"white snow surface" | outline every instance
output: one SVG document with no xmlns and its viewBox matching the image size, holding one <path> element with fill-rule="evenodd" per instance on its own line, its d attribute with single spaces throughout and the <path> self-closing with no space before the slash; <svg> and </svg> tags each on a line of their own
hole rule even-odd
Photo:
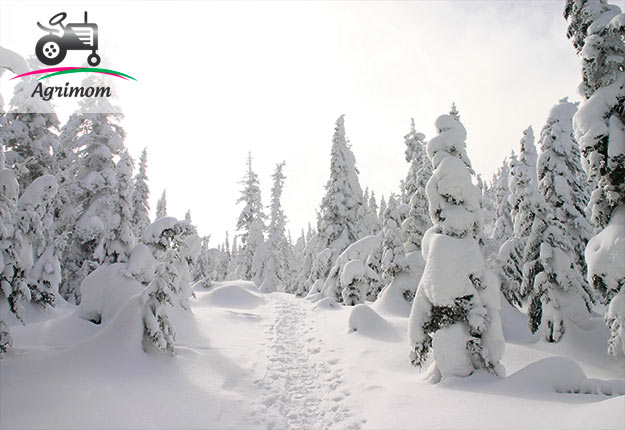
<svg viewBox="0 0 625 430">
<path fill-rule="evenodd" d="M 178 307 L 167 309 L 176 331 L 176 355 L 145 354 L 141 347 L 141 309 L 138 295 L 131 297 L 106 324 L 95 325 L 78 317 L 74 307 L 60 302 L 58 309 L 27 314 L 29 325 L 11 327 L 15 345 L 0 363 L 0 428 L 35 428 L 92 429 L 96 428 L 209 429 L 361 429 L 399 428 L 510 429 L 623 429 L 625 425 L 625 358 L 613 359 L 604 352 L 609 333 L 600 317 L 594 317 L 589 331 L 572 326 L 559 344 L 550 344 L 528 334 L 526 317 L 505 304 L 501 314 L 507 343 L 503 362 L 510 376 L 502 379 L 481 371 L 467 378 L 448 377 L 438 384 L 427 383 L 428 374 L 411 366 L 408 359 L 407 318 L 362 305 L 354 307 L 335 306 L 320 294 L 301 299 L 282 293 L 259 294 L 254 283 L 230 281 L 196 289 L 189 314 Z M 111 266 L 107 270 L 112 281 L 122 276 Z"/>
</svg>

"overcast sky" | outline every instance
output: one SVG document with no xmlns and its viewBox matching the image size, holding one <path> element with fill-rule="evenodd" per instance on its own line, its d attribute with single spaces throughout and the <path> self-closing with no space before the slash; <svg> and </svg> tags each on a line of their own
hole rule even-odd
<svg viewBox="0 0 625 430">
<path fill-rule="evenodd" d="M 468 134 L 468 153 L 476 171 L 489 178 L 513 148 L 517 150 L 523 129 L 532 124 L 537 137 L 551 107 L 564 97 L 579 101 L 576 89 L 580 79 L 579 60 L 566 36 L 562 1 L 262 2 L 37 2 L 0 0 L 0 44 L 25 56 L 33 54 L 36 41 L 43 33 L 35 26 L 61 11 L 68 12 L 68 22 L 81 22 L 84 9 L 99 26 L 101 49 L 108 58 L 100 65 L 132 75 L 138 82 L 116 80 L 116 92 L 125 116 L 126 143 L 134 157 L 147 145 L 153 210 L 163 189 L 167 188 L 170 215 L 182 217 L 189 207 L 201 234 L 212 234 L 214 247 L 228 229 L 232 233 L 241 207 L 236 205 L 248 150 L 252 152 L 255 170 L 259 175 L 265 204 L 269 203 L 271 174 L 277 162 L 286 161 L 286 180 L 283 203 L 295 239 L 308 222 L 313 222 L 329 175 L 329 159 L 334 122 L 342 113 L 360 172 L 361 185 L 375 191 L 378 197 L 398 190 L 399 182 L 406 174 L 403 137 L 408 132 L 411 116 L 428 139 L 434 136 L 434 120 L 455 101 Z M 86 57 L 85 52 L 70 52 L 62 65 L 81 65 Z M 74 108 L 64 99 L 56 102 L 62 119 Z M 62 76 L 51 79 L 61 86 L 68 80 Z M 2 89 L 11 76 L 5 72 Z"/>
</svg>

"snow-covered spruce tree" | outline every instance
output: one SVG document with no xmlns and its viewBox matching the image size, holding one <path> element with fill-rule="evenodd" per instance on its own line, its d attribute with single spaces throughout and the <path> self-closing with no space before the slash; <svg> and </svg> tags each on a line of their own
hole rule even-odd
<svg viewBox="0 0 625 430">
<path fill-rule="evenodd" d="M 402 237 L 400 230 L 401 218 L 400 209 L 396 197 L 392 194 L 390 195 L 384 218 L 383 235 L 383 247 L 381 263 L 381 272 L 384 285 L 390 283 L 397 274 L 408 271 L 408 267 Z"/>
<path fill-rule="evenodd" d="M 406 252 L 416 251 L 421 249 L 421 243 L 424 233 L 432 225 L 429 215 L 427 197 L 425 193 L 426 185 L 432 174 L 432 165 L 426 154 L 424 141 L 425 137 L 422 133 L 417 133 L 414 128 L 414 120 L 411 120 L 411 131 L 405 136 L 406 150 L 406 161 L 411 164 L 409 170 L 406 180 L 406 188 L 409 198 L 409 210 L 407 218 L 402 224 L 402 231 Z"/>
<path fill-rule="evenodd" d="M 511 159 L 515 158 L 514 153 L 510 159 L 505 159 L 494 175 L 492 181 L 491 186 L 494 196 L 495 215 L 496 219 L 491 238 L 495 248 L 499 249 L 504 242 L 509 238 L 513 236 L 513 224 L 511 216 L 511 207 L 509 201 L 510 193 L 509 182 L 510 170 L 509 163 Z"/>
<path fill-rule="evenodd" d="M 592 188 L 592 194 L 588 205 L 593 223 L 597 229 L 602 229 L 589 243 L 585 253 L 588 266 L 588 280 L 601 297 L 602 302 L 609 305 L 605 320 L 612 333 L 608 347 L 609 353 L 625 352 L 625 294 L 623 287 L 625 280 L 625 272 L 622 268 L 623 253 L 616 244 L 625 241 L 625 231 L 621 227 L 625 201 L 625 70 L 622 65 L 625 54 L 625 16 L 617 6 L 608 4 L 605 0 L 597 1 L 567 0 L 564 15 L 569 24 L 567 35 L 582 58 L 582 82 L 579 89 L 584 101 L 574 118 L 574 128 L 582 153 L 582 164 Z M 606 264 L 606 260 L 613 260 L 616 264 Z"/>
<path fill-rule="evenodd" d="M 237 222 L 237 229 L 239 232 L 240 243 L 241 249 L 238 255 L 238 265 L 235 271 L 236 276 L 240 279 L 259 281 L 260 284 L 262 273 L 262 263 L 264 263 L 263 249 L 264 243 L 264 222 L 265 216 L 263 212 L 259 183 L 257 174 L 252 169 L 252 157 L 250 152 L 247 161 L 247 170 L 243 180 L 241 183 L 244 187 L 238 200 L 237 203 L 243 203 L 244 206 Z"/>
<path fill-rule="evenodd" d="M 148 184 L 147 169 L 147 149 L 144 147 L 139 160 L 139 169 L 134 179 L 134 184 L 132 198 L 132 205 L 133 211 L 132 218 L 133 232 L 136 238 L 140 238 L 147 227 L 150 223 L 150 218 L 149 214 L 150 210 L 149 199 L 150 193 Z"/>
<path fill-rule="evenodd" d="M 135 238 L 132 229 L 132 217 L 133 213 L 132 200 L 132 183 L 133 161 L 127 150 L 123 150 L 120 158 L 115 167 L 116 173 L 116 194 L 109 197 L 109 206 L 111 210 L 108 219 L 108 228 L 104 235 L 103 244 L 103 261 L 107 263 L 127 262 L 135 243 Z"/>
<path fill-rule="evenodd" d="M 175 332 L 167 312 L 167 306 L 175 306 L 179 304 L 185 309 L 189 310 L 188 298 L 193 294 L 189 284 L 190 280 L 188 272 L 188 260 L 197 257 L 197 252 L 193 250 L 193 243 L 198 239 L 194 228 L 185 221 L 179 221 L 171 217 L 161 217 L 145 230 L 144 240 L 154 251 L 158 258 L 155 276 L 141 295 L 142 315 L 144 329 L 143 336 L 143 347 L 146 352 L 155 349 L 165 352 L 174 353 Z"/>
<path fill-rule="evenodd" d="M 72 192 L 67 196 L 70 200 L 63 209 L 68 211 L 59 216 L 62 222 L 58 229 L 66 228 L 71 230 L 69 241 L 63 252 L 62 270 L 64 281 L 61 290 L 62 297 L 71 302 L 80 303 L 80 293 L 79 286 L 83 279 L 99 265 L 103 263 L 105 253 L 102 248 L 104 238 L 110 228 L 109 220 L 112 215 L 110 204 L 117 194 L 117 176 L 114 158 L 123 152 L 125 132 L 118 122 L 124 117 L 117 108 L 106 98 L 85 98 L 79 102 L 79 108 L 62 128 L 60 138 L 64 154 L 70 158 L 62 160 L 65 165 L 63 174 L 64 180 L 60 184 L 61 189 L 68 187 Z M 82 82 L 86 86 L 102 86 L 107 84 L 102 75 L 92 74 Z"/>
<path fill-rule="evenodd" d="M 281 199 L 285 178 L 283 171 L 286 162 L 277 163 L 274 173 L 272 175 L 273 183 L 271 191 L 270 217 L 268 229 L 267 248 L 267 259 L 265 266 L 264 278 L 260 289 L 265 292 L 281 291 L 285 292 L 288 288 L 291 282 L 289 275 L 288 265 L 292 258 L 292 250 L 286 235 L 286 225 L 287 219 L 282 208 Z"/>
<path fill-rule="evenodd" d="M 378 217 L 378 209 L 377 204 L 375 200 L 375 193 L 372 191 L 370 195 L 368 188 L 363 195 L 363 204 L 362 208 L 363 214 L 363 225 L 367 235 L 375 234 L 379 233 L 381 229 L 381 225 L 380 220 Z"/>
<path fill-rule="evenodd" d="M 17 218 L 17 206 L 19 187 L 15 174 L 11 169 L 1 168 L 0 173 L 0 299 L 7 302 L 9 310 L 19 320 L 24 324 L 24 309 L 22 302 L 31 300 L 30 291 L 26 282 L 26 271 L 33 261 L 22 256 L 24 240 Z M 12 343 L 8 326 L 0 314 L 0 353 L 6 352 Z"/>
<path fill-rule="evenodd" d="M 27 188 L 37 177 L 47 174 L 56 175 L 58 171 L 58 166 L 53 154 L 59 143 L 58 137 L 54 132 L 60 124 L 51 103 L 39 97 L 30 97 L 38 83 L 35 77 L 26 77 L 16 85 L 5 119 L 6 124 L 0 129 L 0 144 L 5 146 L 6 167 L 14 169 L 21 191 Z"/>
<path fill-rule="evenodd" d="M 17 221 L 22 235 L 22 258 L 30 263 L 24 265 L 27 283 L 30 290 L 31 300 L 43 307 L 54 305 L 61 279 L 60 260 L 60 251 L 63 241 L 63 237 L 55 238 L 53 232 L 53 210 L 58 189 L 58 185 L 54 176 L 50 175 L 43 175 L 34 180 L 24 191 L 18 201 Z"/>
<path fill-rule="evenodd" d="M 584 250 L 592 229 L 586 218 L 585 209 L 588 199 L 584 186 L 579 180 L 581 168 L 579 148 L 573 134 L 572 119 L 577 109 L 576 105 L 564 99 L 551 110 L 540 137 L 541 154 L 537 166 L 539 189 L 544 198 L 544 204 L 535 217 L 533 228 L 526 245 L 522 296 L 529 296 L 530 305 L 528 311 L 530 328 L 533 333 L 541 329 L 544 338 L 550 342 L 559 342 L 569 321 L 584 327 L 588 325 L 592 301 L 590 288 L 585 279 L 586 269 L 584 258 Z"/>
<path fill-rule="evenodd" d="M 157 202 L 156 211 L 156 219 L 168 216 L 167 213 L 167 205 L 166 190 L 163 190 L 163 192 L 161 196 Z"/>
<path fill-rule="evenodd" d="M 318 237 L 316 232 L 309 223 L 306 238 L 306 245 L 303 253 L 303 257 L 300 270 L 295 282 L 295 289 L 294 293 L 298 296 L 305 296 L 310 290 L 311 285 L 312 287 L 311 279 L 315 280 L 318 279 L 312 271 L 318 247 Z"/>
<path fill-rule="evenodd" d="M 420 367 L 424 365 L 431 349 L 435 359 L 433 374 L 439 378 L 451 375 L 460 376 L 470 375 L 476 369 L 484 369 L 495 374 L 503 374 L 503 367 L 500 363 L 504 348 L 504 342 L 499 313 L 498 283 L 496 277 L 486 268 L 478 240 L 481 234 L 480 191 L 472 184 L 470 163 L 465 150 L 466 131 L 463 125 L 451 115 L 443 115 L 435 121 L 439 134 L 428 143 L 427 152 L 435 169 L 426 189 L 433 226 L 425 235 L 422 250 L 426 265 L 413 303 L 409 324 L 409 332 L 411 344 L 411 363 Z"/>
<path fill-rule="evenodd" d="M 501 292 L 511 305 L 520 306 L 526 296 L 521 293 L 521 286 L 523 278 L 523 266 L 526 261 L 524 255 L 527 238 L 531 232 L 534 219 L 541 201 L 537 185 L 537 175 L 536 170 L 537 154 L 534 142 L 533 130 L 530 126 L 524 133 L 518 158 L 511 157 L 510 166 L 509 188 L 510 192 L 509 201 L 513 226 L 513 237 L 509 238 L 500 248 L 498 258 L 500 266 Z"/>
<path fill-rule="evenodd" d="M 363 193 L 358 178 L 358 171 L 355 165 L 355 158 L 346 139 L 343 114 L 337 120 L 332 142 L 330 174 L 330 178 L 326 185 L 326 193 L 322 200 L 320 207 L 320 215 L 317 228 L 319 244 L 319 249 L 330 248 L 333 252 L 334 257 L 338 256 L 347 246 L 364 236 L 366 232 L 363 226 L 363 221 L 360 215 L 363 204 Z"/>
<path fill-rule="evenodd" d="M 211 273 L 212 271 L 209 253 L 209 242 L 210 236 L 204 236 L 201 240 L 201 246 L 199 255 L 196 263 L 193 268 L 192 275 L 192 279 L 194 282 L 205 281 L 211 281 Z"/>
<path fill-rule="evenodd" d="M 381 221 L 378 215 L 379 213 L 379 209 L 375 195 L 375 191 L 371 191 L 370 196 L 368 201 L 369 213 L 371 218 L 373 222 L 374 227 L 371 231 L 371 234 L 377 234 L 381 231 L 382 227 L 381 225 Z"/>
</svg>

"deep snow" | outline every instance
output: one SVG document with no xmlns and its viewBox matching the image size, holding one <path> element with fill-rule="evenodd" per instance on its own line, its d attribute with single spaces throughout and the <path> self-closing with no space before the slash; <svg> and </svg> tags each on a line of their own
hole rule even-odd
<svg viewBox="0 0 625 430">
<path fill-rule="evenodd" d="M 601 318 L 594 317 L 590 331 L 572 327 L 560 344 L 548 344 L 528 332 L 526 317 L 502 301 L 501 313 L 507 344 L 503 362 L 509 376 L 503 379 L 481 371 L 467 378 L 447 378 L 437 385 L 427 384 L 427 369 L 419 373 L 408 361 L 407 317 L 376 306 L 343 307 L 319 295 L 301 299 L 282 293 L 261 294 L 253 283 L 237 281 L 197 286 L 191 302 L 192 315 L 177 307 L 170 314 L 177 331 L 176 356 L 145 354 L 141 348 L 141 318 L 136 296 L 128 300 L 114 317 L 103 318 L 100 326 L 85 320 L 75 307 L 61 303 L 57 309 L 45 312 L 32 308 L 26 309 L 30 325 L 11 327 L 15 346 L 0 363 L 0 428 L 277 428 L 451 428 L 624 429 L 625 418 L 625 390 L 625 360 L 609 358 L 605 351 L 608 334 Z"/>
</svg>

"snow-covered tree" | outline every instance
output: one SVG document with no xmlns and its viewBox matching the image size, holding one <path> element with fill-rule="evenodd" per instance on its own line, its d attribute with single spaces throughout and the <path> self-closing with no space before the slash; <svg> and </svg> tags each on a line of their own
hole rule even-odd
<svg viewBox="0 0 625 430">
<path fill-rule="evenodd" d="M 133 210 L 132 221 L 134 235 L 138 238 L 142 236 L 144 231 L 150 223 L 150 218 L 149 213 L 150 209 L 149 200 L 150 193 L 148 184 L 147 169 L 147 149 L 144 147 L 139 160 L 139 169 L 137 174 L 135 175 L 132 199 L 132 206 Z"/>
<path fill-rule="evenodd" d="M 22 237 L 22 258 L 26 258 L 30 264 L 25 265 L 25 271 L 27 282 L 31 292 L 31 300 L 43 307 L 54 306 L 56 296 L 61 280 L 60 259 L 60 250 L 64 238 L 55 238 L 53 232 L 53 209 L 58 189 L 58 185 L 53 175 L 43 175 L 34 180 L 24 191 L 18 201 L 18 208 L 17 217 Z"/>
<path fill-rule="evenodd" d="M 31 97 L 38 82 L 35 77 L 26 77 L 16 85 L 5 120 L 6 124 L 0 128 L 0 144 L 4 145 L 7 168 L 14 169 L 21 191 L 27 188 L 36 178 L 46 174 L 56 175 L 58 171 L 58 166 L 53 154 L 59 143 L 58 136 L 53 132 L 59 128 L 59 122 L 51 103 L 39 97 Z"/>
<path fill-rule="evenodd" d="M 466 130 L 457 118 L 450 115 L 443 115 L 436 120 L 436 127 L 439 134 L 428 143 L 427 152 L 435 170 L 426 188 L 433 227 L 428 230 L 423 241 L 422 251 L 426 264 L 413 304 L 409 324 L 411 347 L 411 362 L 417 366 L 423 366 L 431 349 L 434 355 L 435 367 L 433 373 L 440 378 L 450 375 L 467 376 L 477 369 L 483 369 L 499 375 L 503 370 L 500 360 L 503 354 L 504 342 L 499 313 L 498 283 L 496 277 L 486 268 L 478 240 L 481 235 L 482 221 L 479 190 L 472 183 L 470 162 L 465 151 Z"/>
<path fill-rule="evenodd" d="M 31 297 L 26 281 L 26 272 L 32 261 L 22 256 L 24 241 L 23 235 L 19 228 L 17 216 L 17 206 L 19 187 L 15 173 L 10 169 L 2 168 L 0 174 L 0 299 L 7 302 L 9 310 L 19 320 L 24 324 L 24 309 L 22 302 L 29 301 Z M 8 326 L 0 314 L 0 353 L 5 353 L 12 343 Z"/>
<path fill-rule="evenodd" d="M 167 312 L 167 306 L 175 306 L 179 304 L 188 311 L 188 299 L 192 294 L 187 264 L 189 259 L 194 260 L 197 256 L 196 242 L 198 238 L 194 228 L 185 221 L 179 221 L 171 217 L 161 217 L 149 226 L 144 235 L 144 240 L 154 251 L 159 261 L 156 267 L 156 275 L 144 291 L 141 296 L 143 327 L 143 348 L 147 352 L 154 348 L 160 351 L 174 353 L 175 331 Z"/>
<path fill-rule="evenodd" d="M 494 196 L 495 215 L 496 219 L 491 238 L 494 244 L 494 247 L 498 250 L 507 239 L 513 236 L 513 224 L 511 216 L 511 207 L 509 202 L 510 194 L 509 182 L 510 172 L 509 162 L 516 157 L 513 153 L 511 158 L 504 160 L 493 177 L 491 184 Z"/>
<path fill-rule="evenodd" d="M 211 263 L 209 253 L 209 245 L 210 236 L 204 236 L 201 240 L 201 247 L 199 255 L 196 263 L 193 268 L 192 276 L 192 280 L 195 282 L 204 280 L 208 280 L 212 279 L 211 273 L 212 271 Z"/>
<path fill-rule="evenodd" d="M 526 244 L 524 274 L 522 289 L 523 296 L 530 296 L 529 319 L 531 331 L 536 332 L 540 327 L 546 340 L 550 342 L 558 342 L 564 333 L 567 320 L 582 326 L 587 325 L 590 316 L 591 302 L 590 288 L 585 279 L 586 269 L 583 253 L 592 230 L 586 218 L 585 208 L 588 198 L 584 186 L 579 180 L 581 168 L 579 148 L 573 134 L 572 119 L 577 109 L 576 105 L 564 99 L 551 110 L 546 124 L 541 133 L 540 140 L 541 153 L 537 165 L 539 189 L 544 198 L 544 205 L 537 213 L 531 233 Z"/>
<path fill-rule="evenodd" d="M 524 255 L 527 238 L 530 234 L 535 216 L 541 201 L 537 185 L 537 175 L 536 170 L 537 154 L 534 142 L 533 130 L 530 126 L 524 133 L 518 158 L 512 157 L 510 163 L 509 187 L 510 191 L 509 201 L 513 226 L 513 236 L 503 243 L 500 249 L 498 258 L 501 268 L 499 272 L 501 280 L 501 290 L 503 295 L 513 305 L 520 306 L 525 297 L 521 292 L 521 285 L 523 278 L 523 266 L 526 260 Z"/>
<path fill-rule="evenodd" d="M 414 120 L 411 120 L 411 131 L 405 137 L 405 142 L 407 147 L 405 152 L 406 160 L 410 165 L 409 171 L 406 180 L 406 189 L 408 196 L 409 211 L 407 217 L 402 224 L 402 231 L 406 252 L 410 252 L 420 250 L 423 236 L 425 232 L 432 225 L 429 215 L 427 197 L 425 193 L 426 185 L 432 174 L 432 166 L 430 161 L 427 156 L 425 149 L 424 135 L 415 131 L 414 124 Z"/>
<path fill-rule="evenodd" d="M 291 281 L 288 268 L 289 263 L 292 259 L 292 250 L 286 235 L 286 223 L 287 219 L 282 208 L 281 199 L 285 178 L 283 171 L 286 162 L 282 162 L 276 165 L 276 169 L 272 175 L 273 183 L 271 191 L 270 217 L 269 221 L 267 245 L 267 258 L 263 282 L 262 281 L 261 289 L 266 292 L 279 291 L 286 291 L 290 286 Z"/>
<path fill-rule="evenodd" d="M 589 242 L 586 252 L 588 267 L 588 280 L 599 294 L 603 302 L 609 305 L 605 320 L 612 332 L 609 347 L 610 354 L 619 350 L 618 345 L 625 346 L 625 315 L 624 296 L 625 272 L 621 263 L 623 256 L 613 244 L 625 241 L 625 230 L 618 228 L 625 199 L 625 71 L 623 64 L 625 53 L 625 15 L 618 6 L 609 4 L 605 1 L 567 0 L 564 15 L 568 22 L 567 35 L 582 58 L 582 82 L 579 89 L 584 99 L 573 120 L 575 133 L 581 148 L 582 164 L 592 188 L 589 206 L 592 221 L 596 228 L 603 229 Z M 597 255 L 609 258 L 620 257 L 617 264 L 607 265 Z M 607 255 L 597 246 L 604 244 L 613 251 Z"/>
<path fill-rule="evenodd" d="M 363 203 L 363 193 L 358 178 L 358 171 L 355 165 L 355 158 L 346 139 L 343 114 L 337 120 L 332 142 L 330 174 L 330 178 L 326 185 L 326 193 L 322 200 L 320 208 L 320 215 L 317 228 L 319 244 L 320 249 L 329 248 L 333 250 L 335 256 L 341 253 L 346 247 L 366 234 L 362 225 L 361 210 Z"/>
<path fill-rule="evenodd" d="M 69 188 L 72 192 L 61 198 L 68 198 L 64 214 L 60 216 L 62 223 L 58 228 L 72 230 L 67 244 L 63 252 L 62 266 L 64 282 L 60 291 L 67 301 L 79 303 L 80 299 L 79 285 L 86 276 L 104 261 L 103 240 L 111 228 L 109 220 L 112 216 L 111 201 L 114 201 L 118 190 L 115 157 L 120 155 L 124 148 L 123 141 L 126 134 L 118 122 L 124 117 L 119 111 L 107 98 L 83 98 L 79 103 L 79 108 L 62 128 L 60 138 L 63 153 L 68 157 L 63 160 L 64 167 L 63 180 L 60 184 L 61 189 Z M 101 75 L 92 74 L 83 81 L 84 86 L 101 86 L 106 84 Z"/>
<path fill-rule="evenodd" d="M 108 227 L 104 235 L 103 242 L 103 250 L 104 254 L 103 261 L 108 263 L 125 262 L 127 261 L 134 246 L 135 242 L 132 223 L 133 210 L 132 203 L 132 184 L 133 160 L 125 149 L 115 167 L 116 173 L 116 194 L 109 196 L 109 203 L 110 213 L 107 221 Z"/>
<path fill-rule="evenodd" d="M 383 235 L 383 247 L 381 263 L 381 270 L 383 282 L 386 284 L 390 283 L 396 275 L 402 272 L 408 271 L 408 267 L 401 233 L 400 229 L 401 219 L 400 207 L 395 196 L 392 193 L 389 198 L 387 207 L 384 218 Z"/>
<path fill-rule="evenodd" d="M 163 190 L 163 192 L 161 196 L 157 202 L 156 211 L 156 219 L 168 216 L 167 213 L 167 205 L 166 190 Z"/>
<path fill-rule="evenodd" d="M 252 157 L 250 152 L 247 161 L 247 170 L 243 180 L 241 183 L 244 187 L 238 200 L 237 203 L 245 203 L 237 222 L 237 228 L 241 244 L 241 249 L 238 255 L 238 266 L 235 271 L 238 278 L 248 280 L 260 281 L 263 272 L 264 254 L 264 222 L 265 216 L 263 212 L 259 183 L 257 174 L 252 169 Z"/>
</svg>

